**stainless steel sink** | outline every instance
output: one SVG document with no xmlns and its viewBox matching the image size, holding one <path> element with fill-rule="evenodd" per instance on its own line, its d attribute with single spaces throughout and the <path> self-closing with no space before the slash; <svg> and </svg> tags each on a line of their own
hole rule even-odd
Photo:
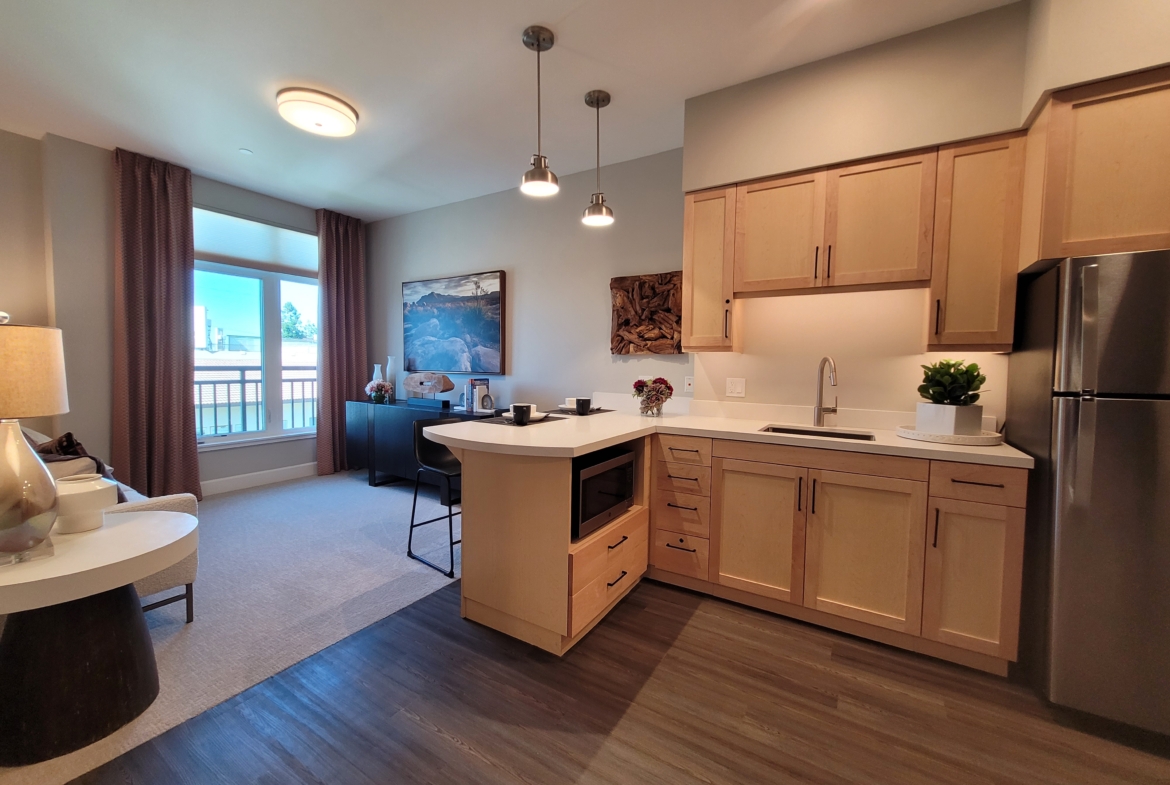
<svg viewBox="0 0 1170 785">
<path fill-rule="evenodd" d="M 808 427 L 777 425 L 769 425 L 761 429 L 762 432 L 788 434 L 826 438 L 835 438 L 868 441 L 875 441 L 875 436 L 872 432 L 832 428 Z"/>
</svg>

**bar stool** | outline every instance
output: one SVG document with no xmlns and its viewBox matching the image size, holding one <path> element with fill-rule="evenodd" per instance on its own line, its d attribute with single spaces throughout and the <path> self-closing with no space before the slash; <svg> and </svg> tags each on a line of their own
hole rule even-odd
<svg viewBox="0 0 1170 785">
<path fill-rule="evenodd" d="M 454 513 L 453 506 L 461 502 L 459 492 L 453 489 L 452 480 L 461 476 L 461 463 L 446 446 L 425 437 L 423 431 L 426 427 L 463 422 L 457 418 L 439 418 L 414 421 L 414 451 L 416 460 L 420 467 L 416 473 L 407 555 L 454 579 L 454 545 L 460 544 L 461 540 L 454 540 L 453 517 Z M 440 521 L 445 517 L 448 521 L 450 568 L 446 570 L 414 553 L 412 549 L 414 528 Z M 438 475 L 440 480 L 440 503 L 448 508 L 447 515 L 416 523 L 415 519 L 420 478 L 424 471 Z"/>
</svg>

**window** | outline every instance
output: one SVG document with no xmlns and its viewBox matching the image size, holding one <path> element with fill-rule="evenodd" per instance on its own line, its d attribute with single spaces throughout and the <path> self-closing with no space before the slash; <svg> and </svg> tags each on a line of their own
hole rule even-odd
<svg viewBox="0 0 1170 785">
<path fill-rule="evenodd" d="M 194 329 L 196 431 L 201 445 L 315 432 L 317 414 L 318 322 L 318 287 L 316 277 L 316 236 L 198 209 L 194 210 L 196 255 Z"/>
</svg>

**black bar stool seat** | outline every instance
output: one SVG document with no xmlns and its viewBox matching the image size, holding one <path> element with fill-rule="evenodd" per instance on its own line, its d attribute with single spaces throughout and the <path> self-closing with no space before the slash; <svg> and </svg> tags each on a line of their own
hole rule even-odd
<svg viewBox="0 0 1170 785">
<path fill-rule="evenodd" d="M 454 489 L 452 480 L 461 477 L 461 463 L 446 446 L 426 438 L 423 431 L 426 427 L 463 422 L 457 418 L 439 418 L 414 421 L 414 450 L 416 460 L 420 467 L 416 473 L 411 519 L 408 537 L 408 556 L 454 579 L 454 545 L 462 543 L 454 538 L 453 527 L 453 516 L 462 513 L 453 511 L 453 507 L 461 502 L 459 490 Z M 443 520 L 447 518 L 449 533 L 449 569 L 444 569 L 413 552 L 413 530 L 418 527 Z M 440 503 L 447 507 L 447 515 L 415 523 L 420 478 L 425 471 L 434 474 L 440 478 Z"/>
</svg>

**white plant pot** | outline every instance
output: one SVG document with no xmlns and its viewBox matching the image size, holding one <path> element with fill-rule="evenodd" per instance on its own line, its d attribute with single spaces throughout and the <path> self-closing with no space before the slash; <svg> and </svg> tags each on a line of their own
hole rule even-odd
<svg viewBox="0 0 1170 785">
<path fill-rule="evenodd" d="M 58 514 L 54 531 L 59 534 L 70 534 L 88 531 L 101 527 L 103 523 L 103 510 L 117 504 L 118 499 L 116 483 L 97 474 L 83 474 L 62 478 L 56 481 L 58 497 Z"/>
<path fill-rule="evenodd" d="M 917 403 L 915 430 L 920 432 L 951 435 L 982 435 L 983 406 L 979 405 L 962 406 L 928 403 Z"/>
</svg>

